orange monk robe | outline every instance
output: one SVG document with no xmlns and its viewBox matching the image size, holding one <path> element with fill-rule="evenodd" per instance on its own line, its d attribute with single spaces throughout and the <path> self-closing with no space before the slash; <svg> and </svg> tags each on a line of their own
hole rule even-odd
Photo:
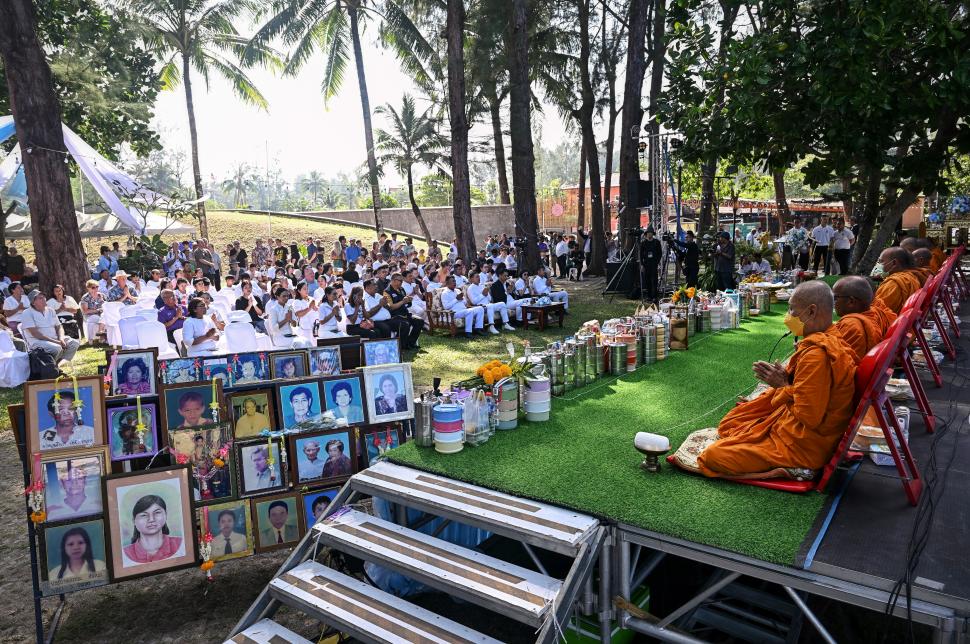
<svg viewBox="0 0 970 644">
<path fill-rule="evenodd" d="M 753 475 L 781 467 L 820 469 L 830 458 L 846 429 L 853 412 L 855 363 L 853 351 L 836 335 L 827 332 L 813 334 L 801 340 L 787 368 L 792 384 L 779 388 L 771 388 L 753 400 L 739 404 L 724 417 L 718 427 L 719 440 L 707 447 L 697 458 L 702 473 L 709 477 Z"/>
<path fill-rule="evenodd" d="M 925 284 L 928 279 L 933 275 L 929 267 L 919 267 L 911 270 L 910 272 L 919 282 L 921 287 Z"/>
<path fill-rule="evenodd" d="M 856 364 L 867 354 L 869 350 L 883 340 L 888 327 L 879 311 L 870 309 L 865 312 L 848 314 L 840 318 L 827 332 L 838 334 L 847 345 L 852 349 Z"/>
<path fill-rule="evenodd" d="M 939 271 L 945 261 L 947 256 L 942 249 L 938 247 L 934 247 L 931 251 L 932 257 L 930 264 L 930 268 L 933 273 L 935 273 Z"/>
<path fill-rule="evenodd" d="M 886 276 L 875 293 L 875 299 L 880 300 L 891 310 L 898 315 L 906 301 L 910 296 L 921 288 L 918 279 L 908 271 L 899 271 Z"/>
</svg>

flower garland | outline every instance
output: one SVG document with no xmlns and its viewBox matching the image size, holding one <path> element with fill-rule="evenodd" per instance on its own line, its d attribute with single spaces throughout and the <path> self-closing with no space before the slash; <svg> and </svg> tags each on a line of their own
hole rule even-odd
<svg viewBox="0 0 970 644">
<path fill-rule="evenodd" d="M 210 530 L 209 521 L 209 507 L 203 508 L 203 520 L 200 533 L 200 555 L 202 559 L 202 563 L 199 568 L 205 573 L 207 581 L 210 582 L 216 581 L 211 572 L 216 563 L 211 559 L 212 551 L 212 547 L 211 543 L 214 538 Z"/>
<path fill-rule="evenodd" d="M 44 505 L 44 484 L 41 474 L 41 454 L 38 452 L 34 454 L 34 461 L 31 473 L 31 484 L 23 490 L 28 499 L 28 503 L 31 510 L 30 517 L 31 521 L 35 524 L 43 523 L 46 519 L 46 513 Z"/>
</svg>

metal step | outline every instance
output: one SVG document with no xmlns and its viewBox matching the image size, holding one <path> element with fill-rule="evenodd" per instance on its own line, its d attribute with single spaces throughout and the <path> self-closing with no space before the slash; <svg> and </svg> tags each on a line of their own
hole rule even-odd
<svg viewBox="0 0 970 644">
<path fill-rule="evenodd" d="M 598 519 L 541 503 L 508 495 L 488 489 L 383 461 L 357 474 L 349 481 L 353 490 L 472 526 L 479 527 L 504 536 L 569 556 L 576 556 L 582 543 L 599 525 Z"/>
<path fill-rule="evenodd" d="M 313 644 L 312 642 L 296 634 L 270 619 L 262 619 L 240 633 L 226 640 L 224 644 Z"/>
<path fill-rule="evenodd" d="M 268 590 L 274 598 L 342 631 L 361 641 L 377 644 L 401 644 L 418 642 L 442 644 L 497 643 L 494 639 L 393 596 L 365 583 L 326 567 L 314 561 L 307 561 L 273 579 Z"/>
<path fill-rule="evenodd" d="M 313 528 L 320 541 L 336 549 L 369 561 L 380 563 L 440 590 L 453 594 L 471 602 L 535 627 L 540 626 L 562 586 L 560 581 L 524 568 L 389 522 L 355 510 L 336 513 Z"/>
</svg>

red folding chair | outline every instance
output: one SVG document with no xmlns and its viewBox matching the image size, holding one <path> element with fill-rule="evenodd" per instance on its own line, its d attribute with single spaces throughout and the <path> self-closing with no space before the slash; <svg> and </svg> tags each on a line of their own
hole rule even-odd
<svg viewBox="0 0 970 644">
<path fill-rule="evenodd" d="M 927 291 L 925 287 L 912 295 L 904 305 L 901 314 L 911 310 L 915 314 L 907 318 L 910 322 L 910 329 L 917 344 L 923 353 L 928 368 L 934 380 L 936 387 L 942 387 L 942 374 L 932 355 L 928 342 L 922 332 L 922 321 L 928 313 Z"/>
<path fill-rule="evenodd" d="M 909 349 L 913 339 L 912 318 L 917 312 L 904 309 L 901 314 L 890 326 L 886 333 L 886 338 L 892 338 L 899 335 L 899 340 L 896 359 L 896 364 L 901 364 L 912 391 L 928 432 L 932 433 L 935 429 L 936 420 L 917 369 L 912 359 Z"/>
<path fill-rule="evenodd" d="M 945 284 L 946 273 L 942 270 L 938 275 L 928 281 L 923 289 L 926 293 L 925 313 L 923 318 L 921 324 L 925 324 L 927 319 L 932 318 L 937 331 L 943 342 L 947 356 L 952 360 L 956 360 L 956 347 L 948 332 L 944 326 L 940 315 L 937 306 L 941 296 L 941 285 Z"/>
</svg>

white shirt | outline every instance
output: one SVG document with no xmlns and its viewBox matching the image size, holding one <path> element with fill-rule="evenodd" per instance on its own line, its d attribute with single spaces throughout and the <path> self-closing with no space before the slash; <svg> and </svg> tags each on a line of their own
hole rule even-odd
<svg viewBox="0 0 970 644">
<path fill-rule="evenodd" d="M 199 354 L 203 352 L 211 352 L 216 350 L 217 346 L 216 342 L 210 339 L 198 344 L 194 344 L 195 339 L 204 336 L 210 329 L 215 328 L 210 318 L 204 317 L 202 318 L 187 317 L 184 321 L 182 329 L 183 341 L 190 356 Z"/>
<path fill-rule="evenodd" d="M 513 271 L 517 269 L 517 263 L 513 255 L 508 255 L 505 260 L 505 265 L 508 270 Z"/>
<path fill-rule="evenodd" d="M 432 291 L 440 289 L 443 285 L 437 282 L 428 281 L 425 286 L 427 291 Z"/>
<path fill-rule="evenodd" d="M 555 249 L 555 255 L 558 257 L 568 254 L 569 250 L 568 243 L 564 239 L 556 244 Z"/>
<path fill-rule="evenodd" d="M 31 307 L 21 313 L 20 325 L 21 333 L 29 345 L 37 342 L 44 341 L 39 338 L 34 337 L 32 333 L 25 333 L 26 329 L 34 328 L 47 338 L 54 340 L 58 339 L 57 327 L 61 324 L 53 310 L 49 308 L 45 308 L 43 312 L 39 312 Z"/>
<path fill-rule="evenodd" d="M 391 315 L 387 308 L 383 304 L 383 295 L 377 292 L 373 295 L 370 295 L 365 291 L 363 296 L 365 312 L 371 310 L 378 305 L 382 305 L 378 312 L 371 316 L 370 319 L 375 322 L 390 319 Z"/>
<path fill-rule="evenodd" d="M 541 295 L 547 294 L 551 292 L 551 288 L 549 287 L 548 282 L 546 278 L 540 276 L 536 276 L 533 281 L 533 291 L 538 294 Z"/>
<path fill-rule="evenodd" d="M 459 300 L 457 296 L 458 294 L 456 290 L 445 288 L 441 296 L 441 303 L 444 309 L 451 311 L 462 311 L 466 309 L 466 306 L 463 300 Z"/>
<path fill-rule="evenodd" d="M 462 288 L 468 283 L 468 279 L 462 275 L 454 275 L 455 280 L 456 284 L 456 288 Z"/>
<path fill-rule="evenodd" d="M 466 296 L 470 304 L 477 306 L 481 305 L 483 306 L 490 303 L 490 293 L 487 285 L 478 285 L 470 284 L 466 291 Z"/>
<path fill-rule="evenodd" d="M 819 225 L 813 229 L 811 235 L 815 240 L 817 245 L 824 246 L 828 246 L 835 231 L 831 226 L 824 226 Z"/>
<path fill-rule="evenodd" d="M 514 287 L 517 295 L 526 295 L 528 291 L 528 286 L 523 278 L 518 278 L 515 282 Z"/>
<path fill-rule="evenodd" d="M 312 331 L 315 319 L 312 313 L 308 313 L 301 317 L 297 317 L 294 315 L 299 324 L 299 328 Z M 310 299 L 304 300 L 295 299 L 291 301 L 294 314 L 298 313 L 306 309 L 310 308 Z"/>
<path fill-rule="evenodd" d="M 334 304 L 332 305 L 324 300 L 320 302 L 318 309 L 318 319 L 322 320 L 328 316 L 335 308 L 338 312 L 338 314 L 333 317 L 326 322 L 321 324 L 320 329 L 332 332 L 336 332 L 338 329 L 339 309 L 338 305 Z"/>
<path fill-rule="evenodd" d="M 588 235 L 584 243 L 584 253 L 590 253 L 591 251 L 591 235 Z"/>
<path fill-rule="evenodd" d="M 282 306 L 275 300 L 269 303 L 267 308 L 268 318 L 266 326 L 268 334 L 272 336 L 281 335 L 294 334 L 293 327 L 287 323 L 285 324 L 281 321 L 286 317 L 287 311 L 293 310 L 293 301 L 288 301 L 286 305 Z"/>
<path fill-rule="evenodd" d="M 842 231 L 834 230 L 831 240 L 832 247 L 836 250 L 848 250 L 851 246 L 851 242 L 856 238 L 849 228 L 844 228 Z"/>
<path fill-rule="evenodd" d="M 3 303 L 3 308 L 8 310 L 18 307 L 18 302 L 17 300 L 13 295 L 6 297 Z M 14 321 L 18 322 L 22 320 L 23 314 L 27 311 L 21 311 L 15 314 L 7 316 L 8 321 Z M 25 294 L 20 297 L 20 304 L 24 306 L 28 311 L 30 308 L 30 304 L 27 295 Z"/>
</svg>

